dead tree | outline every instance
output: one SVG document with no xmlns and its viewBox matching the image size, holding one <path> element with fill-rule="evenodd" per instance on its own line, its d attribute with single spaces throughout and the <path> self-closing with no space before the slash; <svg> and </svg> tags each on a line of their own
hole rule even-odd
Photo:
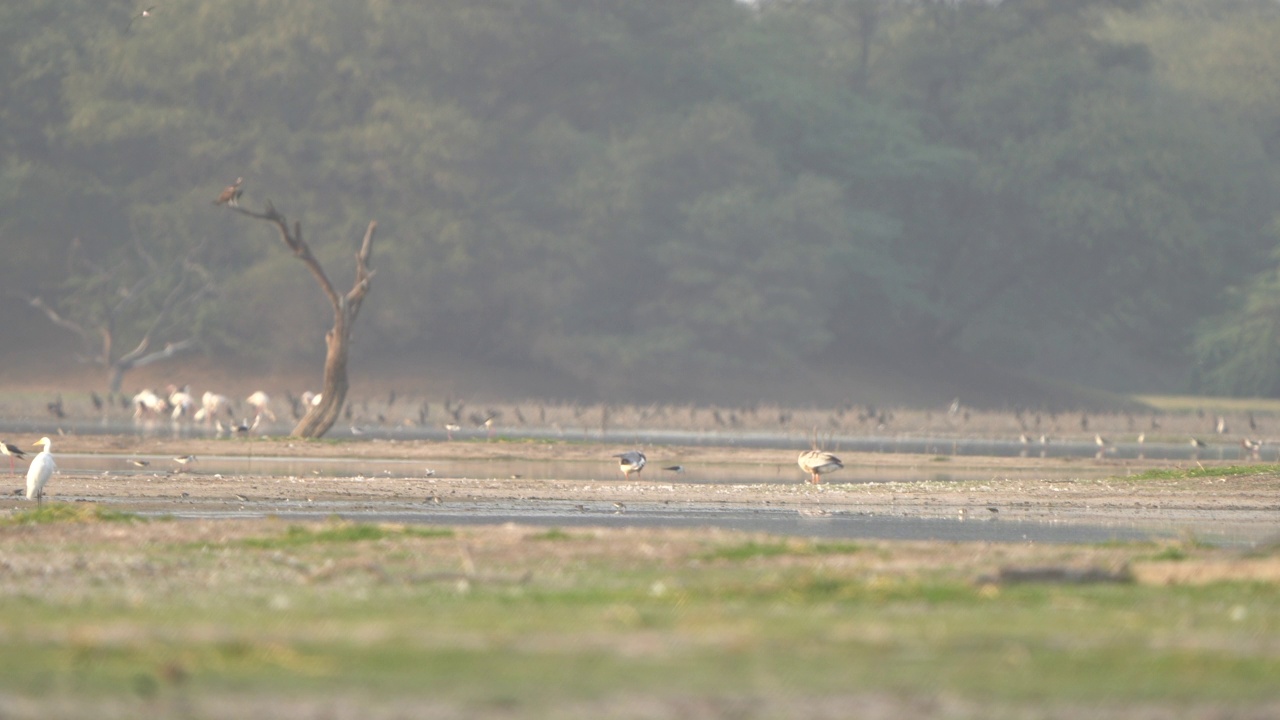
<svg viewBox="0 0 1280 720">
<path fill-rule="evenodd" d="M 330 302 L 334 313 L 333 326 L 326 334 L 327 351 L 320 403 L 311 406 L 292 431 L 294 437 L 314 438 L 323 436 L 337 420 L 348 392 L 347 364 L 349 343 L 353 326 L 367 292 L 374 273 L 369 266 L 377 221 L 370 221 L 359 250 L 356 254 L 356 270 L 354 283 L 350 291 L 342 295 L 336 290 L 303 238 L 300 222 L 295 221 L 291 228 L 285 217 L 268 201 L 263 212 L 259 213 L 236 205 L 225 205 L 231 210 L 275 225 L 284 244 L 309 270 Z"/>
<path fill-rule="evenodd" d="M 57 325 L 80 338 L 83 350 L 78 359 L 107 369 L 109 393 L 120 393 L 125 374 L 134 369 L 179 355 L 196 348 L 198 339 L 188 321 L 198 304 L 217 292 L 210 273 L 191 258 L 199 256 L 202 244 L 191 251 L 190 256 L 168 264 L 160 262 L 135 237 L 131 255 L 108 267 L 92 264 L 78 255 L 76 242 L 69 253 L 68 277 L 52 303 L 35 294 L 12 292 Z M 129 351 L 119 354 L 124 338 L 141 331 L 141 338 Z M 117 284 L 118 278 L 136 276 L 128 285 Z M 163 292 L 164 284 L 171 281 L 173 285 Z"/>
</svg>

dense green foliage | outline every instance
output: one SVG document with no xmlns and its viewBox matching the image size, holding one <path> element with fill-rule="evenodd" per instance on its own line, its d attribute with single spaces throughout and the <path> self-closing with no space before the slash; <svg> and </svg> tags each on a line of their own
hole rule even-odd
<svg viewBox="0 0 1280 720">
<path fill-rule="evenodd" d="M 171 0 L 146 18 L 125 2 L 25 0 L 0 8 L 0 234 L 7 252 L 5 286 L 91 304 L 66 269 L 72 241 L 92 262 L 120 263 L 139 242 L 170 262 L 191 251 L 218 276 L 220 295 L 184 312 L 209 351 L 275 359 L 318 355 L 327 318 L 310 280 L 264 226 L 210 206 L 224 184 L 245 176 L 244 205 L 260 209 L 267 200 L 296 219 L 339 284 L 368 220 L 379 221 L 378 276 L 356 343 L 406 354 L 437 345 L 477 359 L 541 363 L 600 387 L 677 386 L 711 373 L 806 363 L 956 357 L 1109 386 L 1279 393 L 1274 204 L 1280 156 L 1280 10 L 1274 3 L 1107 0 L 1017 0 L 951 3 L 862 0 L 745 4 L 726 0 L 623 2 L 516 1 L 391 3 L 380 0 Z"/>
</svg>

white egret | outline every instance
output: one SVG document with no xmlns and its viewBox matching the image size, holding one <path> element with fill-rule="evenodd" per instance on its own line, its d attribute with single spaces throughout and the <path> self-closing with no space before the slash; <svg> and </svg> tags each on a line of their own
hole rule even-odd
<svg viewBox="0 0 1280 720">
<path fill-rule="evenodd" d="M 36 499 L 42 501 L 44 494 L 44 487 L 57 467 L 51 454 L 51 442 L 48 437 L 44 437 L 34 444 L 38 446 L 43 445 L 43 449 L 32 461 L 27 471 L 26 499 Z"/>
<path fill-rule="evenodd" d="M 619 467 L 625 478 L 629 478 L 632 473 L 639 473 L 645 466 L 647 462 L 645 455 L 641 452 L 636 450 L 626 452 L 611 456 L 619 459 Z"/>
<path fill-rule="evenodd" d="M 820 475 L 844 468 L 840 459 L 831 453 L 818 450 L 811 450 L 800 453 L 797 461 L 800 468 L 811 475 L 811 482 L 817 484 L 821 482 Z"/>
</svg>

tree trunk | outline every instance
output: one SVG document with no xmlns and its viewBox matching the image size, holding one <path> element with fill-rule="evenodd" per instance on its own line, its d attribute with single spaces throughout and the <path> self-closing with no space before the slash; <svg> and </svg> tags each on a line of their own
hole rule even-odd
<svg viewBox="0 0 1280 720">
<path fill-rule="evenodd" d="M 349 337 L 347 328 L 350 321 L 344 309 L 335 313 L 334 326 L 326 335 L 327 352 L 320 403 L 312 406 L 294 428 L 291 434 L 296 437 L 322 437 L 338 419 L 349 388 L 347 369 Z"/>
<path fill-rule="evenodd" d="M 326 334 L 327 353 L 320 402 L 309 409 L 292 431 L 293 437 L 318 438 L 328 432 L 339 417 L 348 391 L 348 350 L 352 327 L 368 290 L 374 273 L 369 267 L 372 251 L 372 242 L 378 222 L 371 220 L 356 258 L 356 275 L 352 289 L 344 295 L 338 293 L 303 239 L 300 222 L 295 222 L 291 230 L 285 218 L 268 202 L 264 211 L 259 213 L 237 206 L 225 205 L 230 209 L 245 215 L 270 222 L 276 226 L 285 245 L 305 264 L 331 303 L 334 314 L 334 325 Z"/>
</svg>

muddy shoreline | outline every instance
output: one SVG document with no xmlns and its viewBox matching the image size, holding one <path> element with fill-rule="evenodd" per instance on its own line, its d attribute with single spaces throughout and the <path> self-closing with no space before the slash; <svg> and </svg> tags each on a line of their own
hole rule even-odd
<svg viewBox="0 0 1280 720">
<path fill-rule="evenodd" d="M 780 451 L 726 447 L 647 448 L 651 469 L 638 478 L 622 479 L 610 456 L 618 448 L 587 443 L 372 441 L 339 442 L 257 438 L 250 440 L 168 439 L 119 436 L 83 437 L 55 438 L 54 452 L 128 463 L 130 458 L 155 458 L 147 468 L 93 473 L 62 471 L 48 485 L 49 500 L 99 502 L 124 510 L 217 517 L 220 513 L 266 515 L 289 513 L 420 514 L 491 511 L 497 516 L 571 508 L 598 518 L 617 513 L 688 511 L 793 512 L 804 518 L 886 517 L 1160 528 L 1195 533 L 1229 532 L 1234 537 L 1266 542 L 1280 525 L 1280 476 L 1275 473 L 1136 480 L 1131 475 L 1159 464 L 1085 460 L 1065 465 L 1061 459 L 969 457 L 948 459 L 944 469 L 967 479 L 843 483 L 838 472 L 822 485 L 806 484 L 797 468 L 794 481 L 751 483 L 701 483 L 661 473 L 658 466 L 665 461 L 745 467 L 788 464 L 790 455 Z M 184 469 L 168 459 L 179 455 L 240 456 L 251 452 L 256 457 L 415 461 L 413 475 L 330 476 L 317 473 L 285 475 L 204 472 L 198 462 Z M 532 462 L 578 462 L 600 467 L 598 479 L 573 480 L 509 477 L 429 477 L 427 464 L 447 460 L 481 469 L 486 461 L 514 459 Z M 849 475 L 861 467 L 932 471 L 928 457 L 871 453 L 842 453 Z M 12 511 L 28 507 L 30 502 L 10 494 L 2 504 Z M 10 480 L 11 493 L 22 486 L 21 468 Z"/>
</svg>

